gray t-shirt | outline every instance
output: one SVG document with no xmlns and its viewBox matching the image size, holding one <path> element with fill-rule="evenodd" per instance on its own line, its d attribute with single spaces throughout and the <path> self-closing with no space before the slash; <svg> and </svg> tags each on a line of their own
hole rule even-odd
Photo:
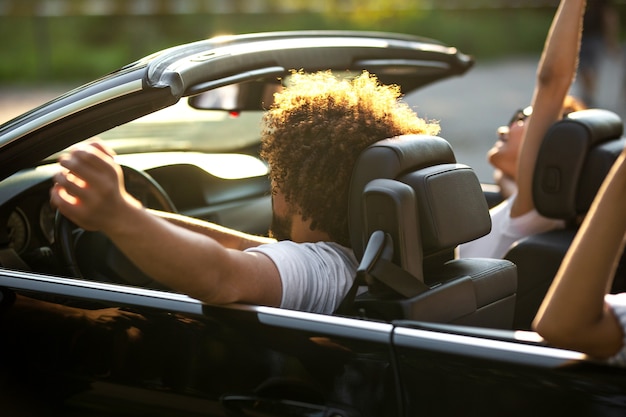
<svg viewBox="0 0 626 417">
<path fill-rule="evenodd" d="M 281 308 L 292 309 L 327 314 L 332 314 L 339 305 L 351 287 L 355 277 L 358 264 L 352 250 L 332 242 L 302 243 L 297 243 L 290 241 L 281 241 L 247 249 L 251 251 L 263 253 L 273 261 L 279 272 L 282 284 L 282 291 Z"/>
<path fill-rule="evenodd" d="M 610 307 L 617 318 L 625 334 L 626 335 L 626 293 L 620 293 L 618 294 L 609 294 L 605 295 L 605 301 Z M 626 336 L 625 337 L 621 350 L 612 357 L 608 359 L 608 363 L 626 368 Z"/>
</svg>

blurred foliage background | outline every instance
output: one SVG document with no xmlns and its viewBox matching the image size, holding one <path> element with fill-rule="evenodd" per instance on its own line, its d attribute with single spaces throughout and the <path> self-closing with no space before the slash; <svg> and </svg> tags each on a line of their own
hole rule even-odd
<svg viewBox="0 0 626 417">
<path fill-rule="evenodd" d="M 216 35 L 265 31 L 311 29 L 349 29 L 402 32 L 436 39 L 454 46 L 480 60 L 488 60 L 506 56 L 539 53 L 559 0 L 260 0 L 0 0 L 0 79 L 3 84 L 66 82 L 85 82 L 158 50 L 178 44 L 195 41 Z M 620 14 L 625 12 L 624 4 L 618 3 Z"/>
</svg>

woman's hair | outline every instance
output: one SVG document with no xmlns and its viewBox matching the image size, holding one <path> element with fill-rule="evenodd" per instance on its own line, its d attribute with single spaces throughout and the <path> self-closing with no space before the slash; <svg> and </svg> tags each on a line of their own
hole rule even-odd
<svg viewBox="0 0 626 417">
<path fill-rule="evenodd" d="M 565 117 L 571 113 L 577 111 L 586 109 L 587 107 L 582 101 L 571 95 L 567 95 L 564 100 L 563 107 L 563 112 L 562 117 Z"/>
<path fill-rule="evenodd" d="M 305 221 L 311 218 L 311 229 L 325 231 L 335 241 L 345 246 L 350 246 L 347 222 L 348 200 L 348 190 L 354 164 L 360 152 L 370 145 L 380 140 L 404 134 L 420 134 L 437 135 L 440 129 L 437 122 L 427 121 L 417 116 L 406 103 L 400 102 L 400 87 L 393 85 L 382 85 L 375 76 L 365 72 L 354 78 L 338 77 L 328 71 L 312 73 L 294 72 L 289 78 L 289 85 L 281 92 L 275 94 L 274 103 L 264 116 L 261 155 L 269 164 L 272 189 L 279 188 L 288 203 L 296 206 Z"/>
</svg>

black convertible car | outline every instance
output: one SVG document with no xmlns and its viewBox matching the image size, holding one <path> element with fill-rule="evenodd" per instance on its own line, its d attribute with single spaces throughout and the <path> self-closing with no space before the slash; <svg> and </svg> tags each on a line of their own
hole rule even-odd
<svg viewBox="0 0 626 417">
<path fill-rule="evenodd" d="M 472 58 L 435 40 L 388 33 L 315 31 L 266 33 L 215 38 L 161 51 L 65 94 L 0 126 L 0 327 L 0 413 L 4 416 L 269 416 L 345 417 L 459 415 L 491 416 L 516 415 L 623 415 L 626 411 L 626 372 L 576 353 L 546 346 L 528 326 L 576 226 L 518 243 L 504 260 L 454 258 L 454 246 L 489 232 L 488 206 L 499 197 L 480 185 L 471 168 L 457 163 L 449 143 L 439 137 L 384 139 L 363 154 L 353 176 L 349 215 L 354 250 L 361 262 L 360 277 L 369 290 L 349 297 L 340 312 L 324 315 L 251 305 L 212 306 L 160 287 L 134 267 L 104 236 L 76 228 L 49 205 L 49 192 L 59 153 L 72 144 L 98 136 L 117 150 L 128 190 L 148 207 L 181 213 L 255 234 L 266 234 L 272 214 L 266 166 L 258 157 L 260 121 L 276 90 L 289 81 L 290 70 L 329 70 L 349 76 L 368 70 L 385 83 L 398 84 L 405 94 L 446 78 L 462 75 L 472 67 Z M 545 149 L 536 173 L 539 209 L 567 219 L 583 214 L 617 150 L 623 148 L 622 123 L 616 115 L 599 109 L 581 112 L 555 125 L 550 143 L 568 139 L 569 154 Z"/>
</svg>

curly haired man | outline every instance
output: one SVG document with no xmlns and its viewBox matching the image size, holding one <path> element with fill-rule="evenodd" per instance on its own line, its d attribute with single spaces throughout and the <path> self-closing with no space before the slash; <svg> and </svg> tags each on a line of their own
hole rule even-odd
<svg viewBox="0 0 626 417">
<path fill-rule="evenodd" d="M 59 159 L 63 169 L 55 178 L 56 183 L 51 192 L 51 202 L 68 218 L 87 230 L 99 230 L 109 237 L 139 268 L 156 280 L 175 290 L 209 303 L 220 304 L 241 302 L 332 314 L 351 287 L 358 263 L 349 247 L 347 219 L 347 195 L 353 165 L 360 152 L 369 145 L 379 140 L 403 134 L 438 134 L 439 124 L 419 118 L 400 98 L 399 87 L 380 84 L 376 77 L 365 72 L 353 79 L 339 78 L 328 72 L 309 74 L 294 72 L 288 87 L 275 95 L 275 101 L 264 117 L 261 156 L 269 163 L 274 217 L 269 238 L 248 235 L 213 224 L 171 214 L 147 210 L 125 191 L 121 169 L 114 161 L 113 152 L 101 142 L 95 141 L 76 147 Z"/>
</svg>

